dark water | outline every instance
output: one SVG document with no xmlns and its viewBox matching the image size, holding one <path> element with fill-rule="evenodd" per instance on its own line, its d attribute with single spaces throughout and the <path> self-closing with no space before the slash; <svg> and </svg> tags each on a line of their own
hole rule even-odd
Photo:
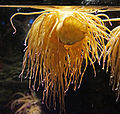
<svg viewBox="0 0 120 114">
<path fill-rule="evenodd" d="M 14 113 L 10 110 L 10 106 L 7 104 L 13 99 L 12 95 L 17 92 L 23 92 L 25 93 L 29 92 L 28 87 L 28 80 L 23 80 L 23 82 L 22 83 L 18 77 L 21 71 L 22 63 L 22 59 L 24 54 L 23 49 L 25 48 L 23 44 L 24 44 L 24 40 L 28 30 L 29 30 L 31 24 L 30 20 L 35 18 L 37 16 L 19 16 L 15 17 L 13 21 L 17 29 L 17 33 L 13 35 L 13 28 L 11 27 L 9 19 L 15 12 L 19 12 L 19 11 L 23 12 L 36 11 L 36 10 L 29 9 L 13 8 L 0 8 L 0 114 L 10 114 Z M 97 75 L 95 78 L 94 75 L 93 70 L 91 66 L 88 66 L 80 89 L 75 92 L 73 90 L 72 84 L 68 92 L 65 97 L 66 109 L 67 114 L 120 114 L 120 100 L 117 102 L 115 101 L 116 99 L 114 91 L 113 93 L 110 86 L 109 85 L 109 76 L 110 74 L 105 72 L 97 63 L 95 63 Z M 109 12 L 107 13 L 111 18 L 114 17 L 119 17 L 120 12 Z M 58 111 L 49 111 L 44 107 L 46 106 L 42 106 L 45 113 L 48 114 L 58 114 Z M 115 27 L 120 24 L 118 22 L 114 22 L 112 27 L 109 28 L 111 29 Z"/>
</svg>

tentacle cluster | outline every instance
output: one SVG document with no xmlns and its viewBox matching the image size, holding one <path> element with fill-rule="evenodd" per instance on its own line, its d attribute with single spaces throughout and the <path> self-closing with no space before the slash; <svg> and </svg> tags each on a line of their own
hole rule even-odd
<svg viewBox="0 0 120 114">
<path fill-rule="evenodd" d="M 118 91 L 117 92 L 117 99 L 115 100 L 118 100 L 120 93 L 120 26 L 117 27 L 112 30 L 112 31 L 114 35 L 114 37 L 111 37 L 111 38 L 108 42 L 106 46 L 107 52 L 106 50 L 106 55 L 108 55 L 107 66 L 107 72 L 110 65 L 111 67 L 111 72 L 110 81 L 110 85 L 112 85 L 112 90 Z"/>
<path fill-rule="evenodd" d="M 33 93 L 30 95 L 26 95 L 22 93 L 19 92 L 14 95 L 14 96 L 18 95 L 21 96 L 21 97 L 15 100 L 11 103 L 11 109 L 14 110 L 12 109 L 16 110 L 15 114 L 33 114 L 33 113 L 37 114 L 41 114 L 42 113 L 41 110 L 40 106 L 38 105 L 40 101 L 35 95 L 35 93 Z"/>
<path fill-rule="evenodd" d="M 108 33 L 112 34 L 110 30 L 106 28 L 100 16 L 103 16 L 108 18 L 107 16 L 103 14 L 95 15 L 84 12 L 71 11 L 66 13 L 64 11 L 60 11 L 56 10 L 57 11 L 43 11 L 40 16 L 38 16 L 32 25 L 30 30 L 29 31 L 25 41 L 27 46 L 25 52 L 25 54 L 23 60 L 23 66 L 22 71 L 20 75 L 21 78 L 23 74 L 26 67 L 27 65 L 27 73 L 26 77 L 30 76 L 29 77 L 29 86 L 30 88 L 32 84 L 34 89 L 37 88 L 38 90 L 41 84 L 44 84 L 43 101 L 44 99 L 50 108 L 52 106 L 48 104 L 51 104 L 51 99 L 53 100 L 52 105 L 53 103 L 53 107 L 56 107 L 56 97 L 59 97 L 59 102 L 61 106 L 61 110 L 65 109 L 64 108 L 64 97 L 65 93 L 69 88 L 70 84 L 73 83 L 74 85 L 74 90 L 76 90 L 76 88 L 80 87 L 84 73 L 85 73 L 88 63 L 92 64 L 93 70 L 94 68 L 94 72 L 96 75 L 95 69 L 94 62 L 100 60 L 98 52 L 102 53 L 104 56 L 105 52 L 105 48 L 104 39 L 109 39 L 110 35 Z M 38 83 L 38 87 L 36 86 L 37 81 Z M 76 32 L 76 35 L 74 35 L 74 32 Z M 82 64 L 85 62 L 85 65 Z"/>
</svg>

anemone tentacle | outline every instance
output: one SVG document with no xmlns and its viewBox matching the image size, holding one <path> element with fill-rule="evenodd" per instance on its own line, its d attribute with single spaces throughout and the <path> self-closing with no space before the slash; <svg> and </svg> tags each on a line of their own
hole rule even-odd
<svg viewBox="0 0 120 114">
<path fill-rule="evenodd" d="M 112 90 L 116 91 L 117 95 L 117 97 L 116 102 L 119 98 L 120 94 L 120 26 L 117 27 L 112 30 L 112 31 L 114 35 L 114 37 L 111 37 L 111 38 L 108 42 L 106 46 L 107 52 L 106 50 L 106 55 L 108 55 L 107 66 L 106 72 L 107 70 L 108 72 L 109 65 L 111 68 L 111 72 L 110 81 L 110 85 L 112 85 Z"/>
</svg>

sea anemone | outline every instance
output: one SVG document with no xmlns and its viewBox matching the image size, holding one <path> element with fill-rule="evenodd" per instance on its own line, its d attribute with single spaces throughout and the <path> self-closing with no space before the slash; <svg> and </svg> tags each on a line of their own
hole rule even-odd
<svg viewBox="0 0 120 114">
<path fill-rule="evenodd" d="M 12 16 L 11 19 L 18 14 L 23 15 L 40 14 L 35 20 L 32 25 L 27 35 L 25 42 L 26 46 L 25 53 L 23 60 L 23 64 L 22 71 L 20 75 L 21 79 L 23 74 L 26 67 L 27 65 L 27 73 L 26 77 L 29 77 L 29 87 L 30 89 L 32 84 L 33 89 L 37 89 L 37 91 L 42 83 L 44 86 L 43 96 L 43 100 L 45 100 L 48 105 L 48 107 L 56 107 L 56 97 L 60 98 L 59 99 L 60 106 L 61 110 L 64 110 L 64 97 L 65 93 L 69 88 L 69 87 L 72 82 L 74 86 L 74 90 L 75 90 L 80 87 L 82 80 L 88 64 L 90 63 L 92 66 L 94 70 L 94 74 L 96 75 L 96 73 L 94 63 L 96 61 L 100 62 L 99 53 L 103 53 L 104 56 L 105 52 L 105 48 L 104 39 L 109 39 L 111 31 L 106 27 L 105 27 L 104 23 L 100 17 L 101 16 L 105 17 L 109 21 L 108 15 L 102 14 L 95 15 L 84 11 L 85 12 L 74 10 L 63 10 L 57 9 L 55 10 L 49 10 L 39 12 L 29 13 L 18 13 Z M 13 27 L 16 30 L 14 26 L 13 25 L 12 20 L 11 22 Z M 53 101 L 50 100 L 52 99 Z M 52 106 L 51 104 L 52 101 Z"/>
<path fill-rule="evenodd" d="M 112 30 L 112 31 L 114 35 L 114 37 L 111 37 L 111 38 L 108 42 L 106 46 L 107 52 L 106 50 L 106 55 L 108 55 L 107 66 L 107 72 L 110 65 L 111 69 L 111 73 L 110 80 L 110 85 L 112 85 L 112 90 L 118 91 L 117 92 L 117 97 L 116 101 L 118 100 L 120 93 L 120 26 L 117 27 Z M 104 59 L 105 61 L 105 58 Z"/>
<path fill-rule="evenodd" d="M 41 114 L 41 109 L 39 105 L 40 100 L 35 96 L 35 93 L 30 94 L 32 95 L 27 94 L 29 95 L 26 95 L 22 93 L 19 92 L 14 95 L 17 96 L 15 95 L 19 96 L 17 95 L 23 96 L 15 100 L 11 103 L 11 107 L 12 111 L 14 108 L 16 110 L 15 114 Z"/>
</svg>

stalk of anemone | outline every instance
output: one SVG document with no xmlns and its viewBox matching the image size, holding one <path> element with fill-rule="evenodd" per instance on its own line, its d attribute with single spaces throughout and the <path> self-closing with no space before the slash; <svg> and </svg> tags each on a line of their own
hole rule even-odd
<svg viewBox="0 0 120 114">
<path fill-rule="evenodd" d="M 117 27 L 112 30 L 112 31 L 114 35 L 114 37 L 112 37 L 109 41 L 106 46 L 107 52 L 106 54 L 108 55 L 107 66 L 107 72 L 110 65 L 111 69 L 111 73 L 110 80 L 110 85 L 112 85 L 112 90 L 115 90 L 117 94 L 117 98 L 116 101 L 118 101 L 120 93 L 120 26 Z"/>
<path fill-rule="evenodd" d="M 25 54 L 23 60 L 23 64 L 22 71 L 20 75 L 21 78 L 27 65 L 27 73 L 26 77 L 29 77 L 29 86 L 31 89 L 31 85 L 34 89 L 39 89 L 40 85 L 42 84 L 44 85 L 43 98 L 48 106 L 49 107 L 56 107 L 56 98 L 59 98 L 60 108 L 60 110 L 64 110 L 64 100 L 65 92 L 68 90 L 71 83 L 74 85 L 74 90 L 75 90 L 80 87 L 82 80 L 88 64 L 90 63 L 92 66 L 94 70 L 95 76 L 96 74 L 94 63 L 96 61 L 100 61 L 98 52 L 99 53 L 103 53 L 104 56 L 105 52 L 105 48 L 104 39 L 109 39 L 110 35 L 106 32 L 112 32 L 107 28 L 105 26 L 100 16 L 108 17 L 107 15 L 103 14 L 94 15 L 86 12 L 80 12 L 73 10 L 66 10 L 68 11 L 60 10 L 55 10 L 51 11 L 45 11 L 39 12 L 40 15 L 36 18 L 29 31 L 25 41 L 27 46 L 25 52 Z M 19 13 L 18 14 L 24 15 L 28 15 L 30 14 L 23 13 Z M 29 13 L 32 14 L 38 14 L 38 12 L 36 13 Z M 14 14 L 11 19 L 16 15 L 18 15 Z"/>
</svg>

